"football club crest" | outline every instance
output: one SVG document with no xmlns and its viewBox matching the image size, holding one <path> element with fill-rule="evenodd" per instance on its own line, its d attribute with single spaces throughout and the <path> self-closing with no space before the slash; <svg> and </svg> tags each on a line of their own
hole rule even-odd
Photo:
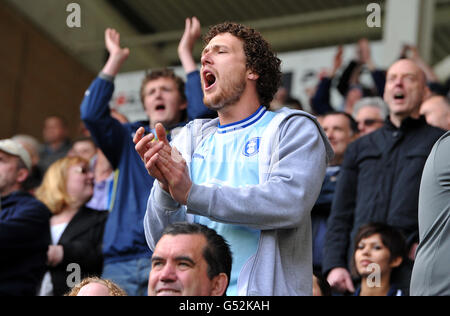
<svg viewBox="0 0 450 316">
<path fill-rule="evenodd" d="M 243 155 L 250 157 L 258 153 L 259 151 L 259 149 L 261 137 L 257 137 L 251 139 L 246 142 L 244 147 L 243 150 Z"/>
</svg>

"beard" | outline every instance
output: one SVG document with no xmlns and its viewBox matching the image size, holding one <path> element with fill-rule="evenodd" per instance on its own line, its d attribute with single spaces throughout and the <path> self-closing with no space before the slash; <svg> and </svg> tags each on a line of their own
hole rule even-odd
<svg viewBox="0 0 450 316">
<path fill-rule="evenodd" d="M 211 109 L 217 111 L 222 109 L 239 101 L 246 87 L 245 72 L 242 76 L 229 79 L 230 80 L 223 81 L 221 89 L 215 94 L 208 96 L 204 93 L 203 101 L 206 106 Z"/>
</svg>

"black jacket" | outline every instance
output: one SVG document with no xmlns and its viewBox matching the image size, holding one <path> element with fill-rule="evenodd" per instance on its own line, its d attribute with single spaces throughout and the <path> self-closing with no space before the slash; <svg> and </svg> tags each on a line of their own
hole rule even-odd
<svg viewBox="0 0 450 316">
<path fill-rule="evenodd" d="M 32 296 L 36 295 L 43 276 L 46 269 L 47 253 L 48 246 L 51 242 L 49 225 L 49 221 L 51 214 L 45 205 L 26 192 L 19 191 L 2 198 L 0 202 L 0 296 Z"/>
<path fill-rule="evenodd" d="M 80 279 L 90 276 L 100 276 L 102 272 L 103 261 L 102 252 L 102 242 L 105 223 L 109 213 L 106 211 L 97 211 L 83 206 L 77 213 L 69 223 L 61 236 L 58 245 L 62 245 L 64 250 L 64 256 L 62 262 L 58 265 L 50 269 L 53 287 L 53 295 L 58 296 L 66 294 L 70 289 L 67 285 L 67 279 L 74 281 L 73 277 L 77 270 L 68 268 L 69 264 L 74 263 L 79 265 Z"/>
<path fill-rule="evenodd" d="M 348 146 L 341 169 L 333 201 L 331 213 L 327 225 L 327 231 L 325 242 L 323 269 L 325 274 L 335 267 L 346 267 L 353 252 L 353 241 L 357 231 L 361 225 L 371 222 L 381 222 L 394 226 L 402 231 L 410 245 L 414 242 L 418 242 L 418 198 L 421 176 L 425 162 L 434 144 L 445 131 L 428 125 L 423 116 L 418 119 L 406 118 L 400 128 L 395 127 L 388 118 L 384 127 L 357 140 Z"/>
</svg>

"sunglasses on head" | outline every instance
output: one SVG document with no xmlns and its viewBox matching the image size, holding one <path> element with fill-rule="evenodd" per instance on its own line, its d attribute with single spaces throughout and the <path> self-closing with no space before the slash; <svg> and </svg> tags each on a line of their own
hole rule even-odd
<svg viewBox="0 0 450 316">
<path fill-rule="evenodd" d="M 376 119 L 366 119 L 364 120 L 356 122 L 359 124 L 363 124 L 365 126 L 370 126 L 368 127 L 372 126 L 377 123 L 382 123 L 383 121 L 384 120 Z"/>
</svg>

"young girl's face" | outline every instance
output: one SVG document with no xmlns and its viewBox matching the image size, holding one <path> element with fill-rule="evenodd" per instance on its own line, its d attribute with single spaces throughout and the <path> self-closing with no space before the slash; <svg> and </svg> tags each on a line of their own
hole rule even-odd
<svg viewBox="0 0 450 316">
<path fill-rule="evenodd" d="M 375 271 L 380 271 L 381 274 L 390 273 L 393 268 L 399 265 L 398 260 L 391 260 L 391 255 L 390 251 L 383 243 L 380 234 L 374 234 L 374 235 L 361 239 L 357 246 L 354 256 L 356 267 L 358 274 L 364 277 L 369 275 Z"/>
</svg>

